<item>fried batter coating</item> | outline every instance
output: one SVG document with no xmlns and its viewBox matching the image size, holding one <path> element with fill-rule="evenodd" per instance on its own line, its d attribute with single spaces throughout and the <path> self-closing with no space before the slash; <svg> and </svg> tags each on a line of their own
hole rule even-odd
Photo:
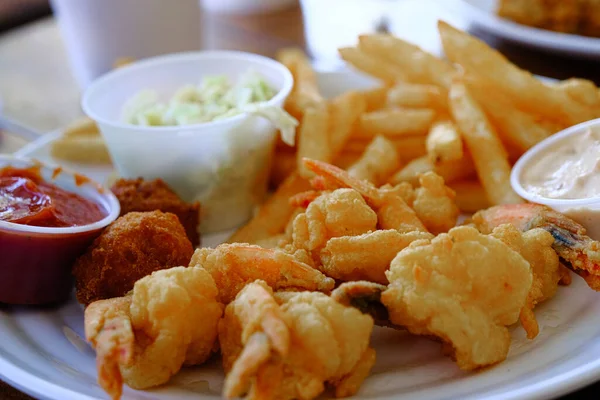
<svg viewBox="0 0 600 400">
<path fill-rule="evenodd" d="M 377 225 L 377 215 L 366 203 L 362 196 L 356 191 L 352 189 L 340 189 L 330 192 L 325 192 L 309 204 L 305 212 L 297 216 L 293 222 L 292 237 L 292 243 L 295 249 L 303 249 L 310 253 L 318 263 L 319 257 L 319 252 L 326 244 L 330 238 L 359 235 L 375 230 Z"/>
<path fill-rule="evenodd" d="M 526 307 L 521 312 L 520 319 L 529 339 L 535 338 L 539 332 L 539 328 L 533 310 L 536 305 L 553 297 L 556 293 L 561 276 L 559 258 L 552 246 L 554 242 L 553 236 L 544 229 L 538 228 L 521 233 L 517 228 L 510 224 L 506 224 L 495 228 L 491 235 L 502 241 L 525 258 L 530 264 L 533 275 L 533 283 L 527 299 Z"/>
<path fill-rule="evenodd" d="M 176 215 L 183 226 L 189 239 L 195 248 L 200 244 L 200 238 L 198 230 L 200 206 L 198 202 L 192 204 L 188 204 L 181 200 L 177 194 L 163 181 L 159 178 L 148 182 L 140 178 L 137 179 L 120 179 L 110 188 L 118 199 L 121 206 L 121 216 L 131 212 L 142 212 L 158 210 L 164 212 L 168 212 Z"/>
<path fill-rule="evenodd" d="M 387 290 L 382 293 L 381 300 L 388 310 L 391 322 L 405 327 L 413 334 L 435 336 L 445 343 L 461 369 L 469 370 L 497 363 L 505 359 L 510 345 L 510 336 L 507 326 L 516 322 L 525 304 L 532 285 L 532 273 L 528 262 L 518 253 L 496 238 L 482 234 L 472 227 L 463 226 L 451 229 L 447 234 L 442 234 L 431 240 L 416 241 L 397 255 L 386 274 L 390 283 Z"/>
<path fill-rule="evenodd" d="M 419 177 L 420 186 L 415 192 L 416 196 L 412 205 L 418 217 L 429 231 L 434 234 L 446 232 L 455 226 L 459 215 L 460 211 L 455 201 L 455 195 L 454 191 L 445 185 L 442 177 L 433 172 L 427 172 Z"/>
<path fill-rule="evenodd" d="M 301 262 L 292 255 L 276 249 L 267 249 L 254 245 L 234 243 L 235 244 L 223 244 L 213 249 L 207 248 L 197 249 L 192 257 L 189 265 L 206 269 L 212 276 L 219 289 L 219 300 L 224 304 L 229 304 L 248 283 L 261 279 L 276 290 L 293 288 L 302 290 L 321 291 L 329 291 L 333 289 L 335 282 L 307 264 Z"/>
<path fill-rule="evenodd" d="M 94 301 L 123 296 L 134 287 L 135 282 L 157 270 L 188 264 L 193 253 L 193 248 L 178 218 L 173 214 L 155 211 L 151 212 L 131 212 L 119 218 L 102 233 L 76 262 L 73 268 L 78 301 L 86 306 Z"/>
<path fill-rule="evenodd" d="M 157 271 L 137 281 L 131 295 L 92 303 L 85 309 L 85 331 L 87 339 L 95 349 L 97 354 L 98 382 L 113 399 L 120 399 L 123 383 L 135 389 L 144 389 L 165 383 L 184 365 L 196 365 L 205 362 L 216 349 L 218 322 L 223 312 L 223 305 L 217 301 L 217 288 L 209 273 L 200 268 L 175 267 L 170 269 Z"/>
<path fill-rule="evenodd" d="M 320 253 L 321 265 L 317 267 L 326 275 L 342 281 L 364 280 L 384 284 L 388 283 L 385 272 L 398 252 L 406 247 L 415 240 L 430 239 L 434 236 L 429 233 L 417 231 L 403 233 L 393 230 L 379 230 L 358 236 L 344 236 L 330 239 L 325 247 Z"/>
<path fill-rule="evenodd" d="M 227 398 L 245 396 L 255 399 L 313 399 L 323 392 L 327 383 L 333 386 L 337 397 L 349 396 L 356 393 L 375 361 L 375 351 L 368 346 L 373 325 L 373 319 L 350 307 L 345 307 L 322 293 L 310 292 L 287 293 L 279 298 L 280 307 L 270 288 L 261 280 L 246 286 L 226 309 L 224 318 L 219 324 L 219 337 L 227 375 L 223 394 Z"/>
</svg>

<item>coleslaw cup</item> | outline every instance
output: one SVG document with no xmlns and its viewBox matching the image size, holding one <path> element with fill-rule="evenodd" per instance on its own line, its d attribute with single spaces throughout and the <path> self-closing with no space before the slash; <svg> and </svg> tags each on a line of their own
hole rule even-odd
<svg viewBox="0 0 600 400">
<path fill-rule="evenodd" d="M 76 175 L 56 166 L 45 164 L 29 159 L 10 156 L 0 156 L 0 169 L 5 167 L 26 168 L 41 165 L 40 174 L 44 180 L 66 190 L 84 197 L 99 205 L 106 215 L 101 220 L 85 225 L 70 227 L 42 227 L 19 224 L 0 220 L 0 253 L 2 257 L 0 268 L 0 303 L 27 305 L 53 304 L 62 302 L 69 297 L 73 284 L 71 269 L 74 262 L 100 233 L 107 226 L 119 216 L 120 206 L 115 196 L 107 189 L 92 181 L 82 182 Z"/>
<path fill-rule="evenodd" d="M 184 201 L 201 201 L 203 210 L 201 230 L 207 232 L 229 229 L 246 221 L 265 196 L 276 130 L 270 122 L 256 115 L 240 114 L 226 119 L 185 126 L 139 126 L 121 122 L 122 107 L 130 97 L 144 89 L 155 89 L 161 97 L 166 99 L 182 86 L 199 82 L 206 75 L 224 75 L 235 81 L 250 69 L 258 73 L 278 92 L 266 105 L 282 107 L 293 86 L 292 74 L 281 64 L 263 56 L 233 51 L 208 51 L 167 55 L 144 60 L 114 71 L 102 77 L 89 86 L 83 97 L 82 104 L 85 113 L 97 122 L 105 140 L 118 175 L 125 178 L 162 179 L 173 188 Z"/>
<path fill-rule="evenodd" d="M 589 236 L 595 239 L 600 239 L 600 197 L 577 199 L 560 199 L 544 197 L 530 192 L 526 190 L 522 183 L 522 178 L 523 172 L 535 159 L 539 154 L 563 141 L 577 140 L 577 136 L 585 133 L 587 129 L 594 127 L 600 127 L 600 119 L 595 119 L 573 126 L 547 138 L 530 149 L 520 158 L 514 166 L 511 173 L 511 184 L 516 193 L 526 200 L 531 202 L 545 205 L 570 217 L 585 227 Z"/>
</svg>

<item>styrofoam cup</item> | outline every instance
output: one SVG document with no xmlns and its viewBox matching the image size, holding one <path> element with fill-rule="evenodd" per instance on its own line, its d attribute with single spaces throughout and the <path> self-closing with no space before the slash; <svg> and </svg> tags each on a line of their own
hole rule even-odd
<svg viewBox="0 0 600 400">
<path fill-rule="evenodd" d="M 184 126 L 136 126 L 121 121 L 122 107 L 126 101 L 141 90 L 150 89 L 156 90 L 161 98 L 168 99 L 179 87 L 200 82 L 205 75 L 227 75 L 233 82 L 250 70 L 257 72 L 278 92 L 267 104 L 281 107 L 292 88 L 293 78 L 287 68 L 272 59 L 248 53 L 229 51 L 207 51 L 167 55 L 144 60 L 114 71 L 100 78 L 89 86 L 83 97 L 82 104 L 85 113 L 97 122 L 119 175 L 125 178 L 163 179 L 186 201 L 200 201 L 202 205 L 202 231 L 209 232 L 228 229 L 239 225 L 250 217 L 255 206 L 260 203 L 265 195 L 276 129 L 269 121 L 256 116 L 243 114 L 217 121 Z"/>
</svg>

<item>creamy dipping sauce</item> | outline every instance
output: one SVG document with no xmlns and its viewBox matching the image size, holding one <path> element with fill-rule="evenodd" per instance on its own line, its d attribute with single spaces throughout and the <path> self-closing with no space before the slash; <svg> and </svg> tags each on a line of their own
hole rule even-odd
<svg viewBox="0 0 600 400">
<path fill-rule="evenodd" d="M 547 198 L 562 199 L 586 199 L 600 196 L 600 129 L 592 128 L 579 135 L 570 137 L 560 141 L 541 152 L 527 164 L 522 173 L 521 180 L 524 189 L 533 194 Z"/>
</svg>

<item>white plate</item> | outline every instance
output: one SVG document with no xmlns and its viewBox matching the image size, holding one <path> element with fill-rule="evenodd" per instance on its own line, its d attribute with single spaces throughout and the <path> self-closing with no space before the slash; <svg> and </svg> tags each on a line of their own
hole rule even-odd
<svg viewBox="0 0 600 400">
<path fill-rule="evenodd" d="M 570 287 L 560 288 L 556 298 L 535 309 L 540 325 L 540 335 L 533 341 L 528 341 L 520 325 L 512 327 L 513 343 L 507 360 L 497 366 L 475 373 L 463 373 L 451 360 L 442 356 L 439 344 L 401 332 L 377 327 L 373 335 L 373 345 L 377 351 L 377 363 L 355 399 L 504 399 L 543 399 L 561 395 L 590 383 L 600 378 L 600 295 L 590 290 L 580 278 L 576 277 Z M 0 306 L 0 375 L 7 381 L 38 398 L 57 400 L 72 399 L 107 399 L 106 395 L 97 384 L 94 352 L 83 340 L 83 318 L 82 309 L 73 298 L 69 303 L 57 309 L 41 310 Z M 183 369 L 167 386 L 143 392 L 125 389 L 123 399 L 219 399 L 223 377 L 218 359 L 200 367 Z M 319 75 L 324 94 L 334 95 L 348 88 L 372 86 L 373 81 L 353 73 L 328 73 Z M 48 161 L 48 143 L 59 134 L 55 133 L 27 146 L 17 153 Z M 111 173 L 109 168 L 92 168 L 74 165 L 68 165 L 101 181 Z M 225 234 L 203 238 L 205 245 L 215 245 L 226 238 Z"/>
<path fill-rule="evenodd" d="M 500 37 L 529 46 L 550 51 L 562 53 L 583 58 L 600 59 L 600 38 L 587 37 L 578 35 L 561 33 L 525 26 L 500 17 L 496 15 L 498 0 L 458 0 L 463 6 L 474 24 L 480 28 Z"/>
</svg>

